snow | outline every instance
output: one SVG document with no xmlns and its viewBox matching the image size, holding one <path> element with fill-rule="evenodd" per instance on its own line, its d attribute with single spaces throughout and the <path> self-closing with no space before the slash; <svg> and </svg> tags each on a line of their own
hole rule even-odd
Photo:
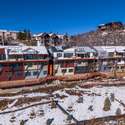
<svg viewBox="0 0 125 125">
<path fill-rule="evenodd" d="M 64 119 L 66 119 L 66 116 L 58 109 L 49 109 L 51 108 L 47 105 L 43 105 L 42 107 L 40 106 L 35 107 L 31 108 L 21 111 L 18 112 L 13 114 L 12 112 L 12 114 L 4 115 L 0 116 L 0 124 L 3 124 L 4 122 L 4 125 L 11 125 L 12 123 L 9 122 L 12 116 L 15 116 L 16 118 L 14 123 L 13 124 L 14 125 L 15 125 L 19 124 L 21 120 L 25 120 L 29 119 L 27 124 L 25 125 L 46 125 L 46 120 L 49 118 L 54 118 L 54 121 L 52 122 L 56 123 L 51 125 L 57 125 L 61 123 L 63 124 L 64 123 Z M 34 119 L 30 119 L 29 116 L 32 111 L 34 111 L 36 113 L 36 117 Z M 44 109 L 44 114 L 45 114 L 44 116 L 40 116 L 39 113 L 39 111 L 41 108 Z"/>
<path fill-rule="evenodd" d="M 64 95 L 67 97 L 61 99 L 54 96 L 54 99 L 58 100 L 60 105 L 67 111 L 75 117 L 78 121 L 85 120 L 100 117 L 112 115 L 116 115 L 116 111 L 118 107 L 119 108 L 121 109 L 121 113 L 124 114 L 125 112 L 125 107 L 115 100 L 113 103 L 111 100 L 111 109 L 108 111 L 104 111 L 103 109 L 105 97 L 109 97 L 110 100 L 110 94 L 113 93 L 114 93 L 115 97 L 116 98 L 124 103 L 125 103 L 125 97 L 124 99 L 125 91 L 125 86 L 119 87 L 95 87 L 86 89 L 78 87 L 73 88 L 69 88 L 61 90 L 59 90 L 53 93 L 55 96 L 55 94 L 59 94 L 60 96 Z M 62 125 L 67 123 L 67 115 L 62 112 L 58 107 L 52 109 L 50 104 L 43 104 L 45 105 L 36 106 L 29 108 L 25 110 L 20 111 L 13 113 L 2 115 L 0 115 L 0 124 L 9 125 L 15 125 L 20 124 L 20 121 L 23 120 L 28 120 L 26 123 L 26 125 L 46 125 L 46 122 L 48 118 L 54 118 L 52 125 Z M 66 90 L 72 90 L 83 91 L 82 95 L 83 99 L 83 103 L 78 103 L 77 101 L 79 97 L 78 95 L 70 95 L 66 93 Z M 40 93 L 30 93 L 32 94 L 27 94 L 27 97 L 32 97 L 40 95 Z M 32 120 L 30 117 L 31 112 L 35 112 L 35 116 Z M 11 117 L 12 117 L 14 116 L 16 117 L 14 122 L 12 124 L 10 121 Z M 13 106 L 16 101 L 18 100 L 14 99 L 16 100 L 11 104 L 9 104 L 9 107 Z M 91 106 L 93 106 L 93 111 L 90 111 L 88 108 Z M 42 110 L 44 111 L 44 115 L 40 115 L 40 111 Z M 41 96 L 45 96 L 48 94 L 42 93 L 41 92 Z M 20 107 L 12 107 L 11 110 L 12 110 L 16 108 L 18 109 Z M 72 109 L 71 111 L 67 110 L 69 108 L 67 107 L 72 107 Z M 7 109 L 10 110 L 10 109 L 11 108 Z M 41 102 L 43 101 L 42 99 Z M 73 122 L 75 121 L 70 121 Z"/>
<path fill-rule="evenodd" d="M 124 53 L 125 52 L 124 49 L 125 51 L 125 46 L 94 46 L 94 48 L 98 51 L 102 50 L 108 52 L 108 53 L 111 52 L 119 52 Z"/>
<path fill-rule="evenodd" d="M 121 60 L 123 61 L 121 61 L 116 64 L 121 65 L 125 64 L 125 61 Z"/>
<path fill-rule="evenodd" d="M 42 97 L 47 96 L 49 95 L 46 93 L 29 93 L 27 94 L 18 95 L 12 96 L 7 96 L 3 97 L 2 95 L 0 98 L 0 100 L 7 99 L 16 99 L 24 97 L 31 97 L 42 96 L 40 97 L 44 96 Z"/>
<path fill-rule="evenodd" d="M 8 108 L 10 108 L 15 105 L 18 100 L 17 99 L 15 100 L 10 104 L 8 104 Z"/>
<path fill-rule="evenodd" d="M 45 33 L 40 33 L 32 35 L 35 37 L 39 37 L 43 35 Z M 64 35 L 62 34 L 56 34 L 59 38 L 63 39 Z M 51 36 L 55 33 L 48 33 L 49 36 Z"/>
<path fill-rule="evenodd" d="M 64 103 L 62 103 L 63 107 L 66 108 L 69 106 L 72 106 L 73 108 L 73 113 L 72 111 L 73 116 L 79 120 L 83 120 L 90 119 L 97 117 L 101 117 L 111 115 L 115 115 L 115 112 L 119 106 L 123 113 L 124 111 L 124 107 L 117 102 L 112 102 L 111 109 L 111 110 L 107 112 L 103 111 L 103 109 L 104 101 L 106 97 L 110 97 L 111 92 L 112 93 L 115 93 L 115 97 L 118 99 L 123 101 L 124 103 L 125 101 L 124 96 L 123 96 L 125 93 L 125 87 L 110 87 L 96 88 L 94 87 L 90 89 L 85 89 L 87 92 L 87 90 L 92 92 L 89 93 L 93 93 L 93 92 L 98 94 L 98 93 L 102 95 L 100 96 L 89 96 L 85 94 L 84 96 L 83 94 L 83 99 L 84 99 L 83 103 L 76 103 L 77 98 L 75 97 L 77 96 L 71 96 L 65 99 L 64 98 Z M 91 105 L 93 105 L 93 109 L 95 109 L 93 111 L 89 111 L 88 108 Z"/>
<path fill-rule="evenodd" d="M 106 36 L 108 33 L 109 32 L 104 32 L 106 31 L 102 32 L 102 36 Z"/>
<path fill-rule="evenodd" d="M 31 54 L 31 51 L 34 55 L 37 51 L 39 55 L 40 54 L 47 54 L 48 56 L 48 54 L 47 50 L 45 46 L 0 46 L 0 48 L 6 48 L 4 49 L 9 50 L 9 54 L 25 54 L 30 52 Z"/>
<path fill-rule="evenodd" d="M 65 53 L 76 53 L 74 52 L 79 53 L 96 53 L 96 51 L 90 47 L 86 46 L 83 46 L 79 47 L 75 47 L 69 48 L 64 50 Z"/>
</svg>

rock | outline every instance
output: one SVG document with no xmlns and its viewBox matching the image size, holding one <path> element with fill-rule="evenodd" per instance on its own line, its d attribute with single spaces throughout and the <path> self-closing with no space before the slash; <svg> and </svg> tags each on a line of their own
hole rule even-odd
<svg viewBox="0 0 125 125">
<path fill-rule="evenodd" d="M 29 120 L 21 120 L 20 123 L 20 125 L 25 125 L 25 123 Z"/>
<path fill-rule="evenodd" d="M 116 115 L 120 115 L 121 113 L 121 109 L 119 108 L 117 108 L 116 113 Z"/>
<path fill-rule="evenodd" d="M 83 98 L 84 97 L 80 96 L 77 101 L 79 103 L 83 103 Z"/>
<path fill-rule="evenodd" d="M 88 108 L 88 110 L 93 111 L 93 106 L 91 104 Z"/>
<path fill-rule="evenodd" d="M 54 119 L 55 118 L 50 118 L 52 119 L 47 119 L 46 124 L 47 125 L 51 125 Z"/>
<path fill-rule="evenodd" d="M 72 115 L 68 115 L 67 118 L 68 123 L 71 123 L 72 117 Z"/>
</svg>

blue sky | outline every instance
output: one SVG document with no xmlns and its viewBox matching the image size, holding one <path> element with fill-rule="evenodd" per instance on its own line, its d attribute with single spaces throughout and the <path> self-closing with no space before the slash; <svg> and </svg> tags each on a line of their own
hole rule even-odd
<svg viewBox="0 0 125 125">
<path fill-rule="evenodd" d="M 97 25 L 101 23 L 105 23 L 111 21 L 120 21 L 125 22 L 125 0 L 0 0 L 0 29 L 19 30 L 26 29 L 30 29 L 31 31 L 35 33 L 42 32 L 47 32 L 64 33 L 75 34 L 88 31 L 91 30 L 95 30 Z"/>
</svg>

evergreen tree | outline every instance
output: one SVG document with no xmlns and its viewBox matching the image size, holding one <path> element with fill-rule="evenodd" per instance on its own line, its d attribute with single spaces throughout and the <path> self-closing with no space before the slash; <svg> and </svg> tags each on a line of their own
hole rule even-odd
<svg viewBox="0 0 125 125">
<path fill-rule="evenodd" d="M 26 30 L 18 32 L 17 38 L 20 40 L 31 40 L 31 32 L 29 30 Z"/>
<path fill-rule="evenodd" d="M 103 110 L 105 111 L 109 111 L 111 106 L 111 103 L 109 98 L 107 97 L 104 102 L 104 105 Z"/>
<path fill-rule="evenodd" d="M 26 40 L 26 34 L 25 33 L 20 31 L 18 34 L 17 38 L 20 40 Z"/>
</svg>

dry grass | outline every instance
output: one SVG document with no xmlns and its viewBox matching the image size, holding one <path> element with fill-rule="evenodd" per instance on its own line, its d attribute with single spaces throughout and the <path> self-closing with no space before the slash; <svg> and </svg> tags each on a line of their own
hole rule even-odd
<svg viewBox="0 0 125 125">
<path fill-rule="evenodd" d="M 55 91 L 65 88 L 71 88 L 75 86 L 78 82 L 63 82 L 59 84 L 53 84 L 55 83 L 51 84 L 48 84 L 47 86 L 36 88 L 31 89 L 33 90 L 30 89 L 22 90 L 18 92 L 14 93 L 10 93 L 12 92 L 8 93 L 8 92 L 4 93 L 0 93 L 0 97 L 8 97 L 20 95 L 24 94 L 33 93 L 50 93 L 50 94 Z"/>
<path fill-rule="evenodd" d="M 1 100 L 0 103 L 0 110 L 5 110 L 8 106 L 8 104 L 10 104 L 15 100 L 11 99 L 3 99 L 5 100 Z"/>
</svg>

